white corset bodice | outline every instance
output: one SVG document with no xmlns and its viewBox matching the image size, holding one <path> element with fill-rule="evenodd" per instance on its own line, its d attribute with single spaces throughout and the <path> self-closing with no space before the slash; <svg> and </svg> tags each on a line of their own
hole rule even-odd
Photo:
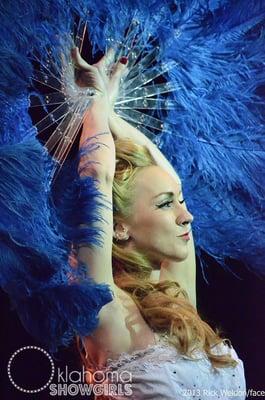
<svg viewBox="0 0 265 400">
<path fill-rule="evenodd" d="M 225 354 L 229 353 L 238 363 L 236 367 L 231 367 L 214 369 L 204 352 L 196 350 L 193 353 L 194 360 L 186 356 L 180 355 L 176 349 L 171 345 L 161 340 L 158 344 L 148 346 L 146 349 L 136 351 L 131 354 L 124 353 L 115 361 L 107 360 L 107 368 L 117 372 L 117 376 L 122 376 L 122 373 L 130 374 L 132 378 L 132 393 L 128 393 L 128 397 L 116 395 L 111 398 L 116 399 L 145 400 L 209 400 L 226 399 L 241 400 L 245 399 L 245 381 L 243 363 L 238 357 L 234 349 L 222 343 L 212 349 L 215 354 Z"/>
</svg>

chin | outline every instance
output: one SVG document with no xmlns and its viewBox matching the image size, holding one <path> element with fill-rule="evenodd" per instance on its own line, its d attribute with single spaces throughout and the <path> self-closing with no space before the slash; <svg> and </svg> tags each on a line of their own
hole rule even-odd
<svg viewBox="0 0 265 400">
<path fill-rule="evenodd" d="M 179 252 L 172 257 L 171 258 L 172 261 L 178 262 L 185 261 L 187 259 L 188 255 L 188 250 L 184 250 L 180 252 Z"/>
<path fill-rule="evenodd" d="M 188 249 L 184 248 L 172 254 L 172 253 L 161 252 L 159 251 L 151 252 L 145 251 L 145 253 L 148 257 L 149 261 L 152 263 L 155 268 L 153 269 L 160 269 L 160 265 L 164 260 L 168 260 L 172 262 L 180 262 L 185 261 L 188 256 Z"/>
</svg>

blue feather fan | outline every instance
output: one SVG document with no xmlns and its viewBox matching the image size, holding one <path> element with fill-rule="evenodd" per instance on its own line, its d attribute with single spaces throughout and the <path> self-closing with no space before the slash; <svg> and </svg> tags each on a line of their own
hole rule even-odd
<svg viewBox="0 0 265 400">
<path fill-rule="evenodd" d="M 71 243 L 81 244 L 86 243 L 93 245 L 99 244 L 99 235 L 94 226 L 98 218 L 98 211 L 101 201 L 92 177 L 77 179 L 77 172 L 70 189 L 64 181 L 64 189 L 69 193 L 60 199 L 60 214 L 54 207 L 56 197 L 51 188 L 52 171 L 54 170 L 54 164 L 47 152 L 34 137 L 17 144 L 3 145 L 0 149 L 0 208 L 1 212 L 0 231 L 0 262 L 1 266 L 0 281 L 1 287 L 10 295 L 13 305 L 26 329 L 52 351 L 56 351 L 59 346 L 68 344 L 75 334 L 88 335 L 97 327 L 97 315 L 103 305 L 112 300 L 112 295 L 107 285 L 96 284 L 86 276 L 85 266 L 80 265 L 72 267 L 70 263 Z M 80 219 L 87 222 L 88 228 L 79 229 Z M 77 209 L 72 214 L 68 204 L 74 204 Z M 75 170 L 72 165 L 72 176 Z"/>
</svg>

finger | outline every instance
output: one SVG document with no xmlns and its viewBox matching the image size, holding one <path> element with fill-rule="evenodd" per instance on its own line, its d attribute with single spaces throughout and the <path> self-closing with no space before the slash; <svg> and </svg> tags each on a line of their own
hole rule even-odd
<svg viewBox="0 0 265 400">
<path fill-rule="evenodd" d="M 75 67 L 78 69 L 87 70 L 85 71 L 90 71 L 92 67 L 81 57 L 79 50 L 77 47 L 76 47 L 71 50 L 71 56 L 74 62 Z"/>
<path fill-rule="evenodd" d="M 114 67 L 112 71 L 111 79 L 120 79 L 127 69 L 127 67 L 128 59 L 126 57 L 122 57 L 119 61 Z"/>
<path fill-rule="evenodd" d="M 105 65 L 108 65 L 113 64 L 114 61 L 115 51 L 113 48 L 112 48 L 108 49 L 108 50 L 105 55 Z"/>
<path fill-rule="evenodd" d="M 95 65 L 100 69 L 105 69 L 107 66 L 113 62 L 114 56 L 115 54 L 114 49 L 110 48 L 106 53 Z"/>
</svg>

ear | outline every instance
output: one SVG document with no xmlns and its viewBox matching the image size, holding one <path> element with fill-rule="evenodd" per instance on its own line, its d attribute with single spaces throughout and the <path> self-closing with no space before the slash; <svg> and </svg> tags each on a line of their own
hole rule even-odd
<svg viewBox="0 0 265 400">
<path fill-rule="evenodd" d="M 128 240 L 130 236 L 129 233 L 129 228 L 127 224 L 123 222 L 116 222 L 115 224 L 114 222 L 113 234 L 113 238 L 119 241 L 124 241 Z"/>
</svg>

